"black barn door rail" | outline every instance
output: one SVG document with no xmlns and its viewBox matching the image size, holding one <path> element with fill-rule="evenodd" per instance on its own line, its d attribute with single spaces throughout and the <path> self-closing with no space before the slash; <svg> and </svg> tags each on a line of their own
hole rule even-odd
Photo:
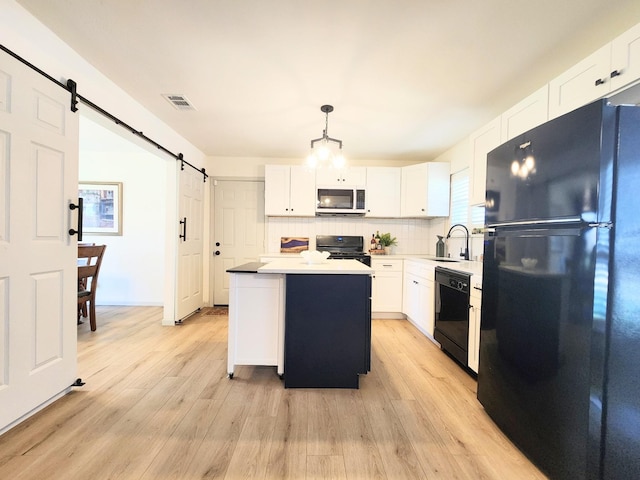
<svg viewBox="0 0 640 480">
<path fill-rule="evenodd" d="M 59 81 L 1 44 L 0 49 L 17 60 L 67 91 L 71 93 L 70 109 L 73 113 L 78 110 L 77 105 L 78 101 L 91 108 L 132 133 L 148 142 L 161 151 L 173 157 L 181 162 L 181 169 L 184 170 L 184 164 L 202 173 L 205 183 L 208 176 L 204 168 L 198 168 L 185 160 L 182 153 L 175 154 L 157 142 L 148 137 L 141 131 L 139 131 L 81 95 L 77 93 L 77 83 L 71 79 L 68 79 L 66 84 Z"/>
</svg>

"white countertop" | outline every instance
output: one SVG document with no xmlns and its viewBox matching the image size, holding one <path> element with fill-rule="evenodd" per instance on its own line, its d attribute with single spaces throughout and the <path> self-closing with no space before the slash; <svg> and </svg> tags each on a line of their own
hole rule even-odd
<svg viewBox="0 0 640 480">
<path fill-rule="evenodd" d="M 259 268 L 258 273 L 302 274 L 357 274 L 370 275 L 374 272 L 371 268 L 356 260 L 347 260 L 343 259 L 337 260 L 326 260 L 322 263 L 318 264 L 308 264 L 298 254 L 297 258 L 285 258 L 274 260 Z"/>
<path fill-rule="evenodd" d="M 438 266 L 464 272 L 473 275 L 472 284 L 481 288 L 483 268 L 483 263 L 478 261 L 467 261 L 463 260 L 457 261 L 438 261 L 436 256 L 425 254 L 394 254 L 390 255 L 371 255 L 372 260 L 399 259 L 422 262 L 434 266 Z M 276 258 L 270 263 L 279 262 L 282 260 L 289 261 L 302 260 L 299 254 L 279 253 L 268 253 L 260 255 L 260 258 Z M 343 262 L 346 260 L 337 260 Z M 273 272 L 277 274 L 282 272 Z"/>
<path fill-rule="evenodd" d="M 478 261 L 457 260 L 453 261 L 446 261 L 438 260 L 438 257 L 426 254 L 397 254 L 393 255 L 372 255 L 372 260 L 383 261 L 386 259 L 400 259 L 414 261 L 428 264 L 432 266 L 437 266 L 447 268 L 464 272 L 481 278 L 483 271 L 483 263 Z"/>
</svg>

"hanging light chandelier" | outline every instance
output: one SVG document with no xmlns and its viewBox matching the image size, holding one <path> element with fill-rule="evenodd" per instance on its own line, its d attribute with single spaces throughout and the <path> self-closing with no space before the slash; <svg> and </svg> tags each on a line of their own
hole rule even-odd
<svg viewBox="0 0 640 480">
<path fill-rule="evenodd" d="M 325 128 L 322 137 L 311 140 L 311 151 L 307 159 L 307 164 L 312 167 L 332 166 L 339 169 L 345 165 L 345 159 L 342 153 L 342 141 L 328 136 L 328 116 L 335 108 L 331 105 L 323 105 L 320 110 L 325 113 Z"/>
</svg>

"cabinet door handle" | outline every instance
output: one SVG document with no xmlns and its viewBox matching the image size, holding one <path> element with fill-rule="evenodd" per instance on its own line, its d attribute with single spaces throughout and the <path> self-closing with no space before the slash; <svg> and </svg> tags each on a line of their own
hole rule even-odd
<svg viewBox="0 0 640 480">
<path fill-rule="evenodd" d="M 610 77 L 613 78 L 618 76 L 621 75 L 622 72 L 619 70 L 614 70 L 610 73 Z"/>
<path fill-rule="evenodd" d="M 595 86 L 597 86 L 601 85 L 605 83 L 605 80 L 603 79 L 597 79 L 595 82 Z"/>
</svg>

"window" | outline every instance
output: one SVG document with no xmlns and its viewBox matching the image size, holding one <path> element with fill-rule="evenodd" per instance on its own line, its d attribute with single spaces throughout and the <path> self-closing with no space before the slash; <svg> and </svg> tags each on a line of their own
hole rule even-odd
<svg viewBox="0 0 640 480">
<path fill-rule="evenodd" d="M 484 226 L 485 222 L 485 205 L 475 205 L 471 207 L 471 223 L 472 227 L 479 227 Z"/>
<path fill-rule="evenodd" d="M 465 169 L 452 175 L 451 176 L 451 194 L 450 217 L 450 225 L 459 224 L 467 225 L 469 218 L 469 169 Z"/>
</svg>

